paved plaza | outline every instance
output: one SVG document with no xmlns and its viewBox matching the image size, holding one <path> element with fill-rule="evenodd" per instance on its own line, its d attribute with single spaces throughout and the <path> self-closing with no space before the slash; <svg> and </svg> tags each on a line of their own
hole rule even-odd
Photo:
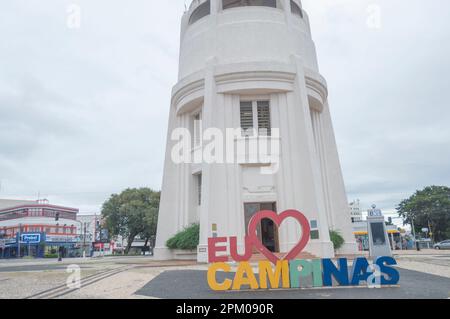
<svg viewBox="0 0 450 319">
<path fill-rule="evenodd" d="M 125 299 L 148 298 L 203 299 L 214 298 L 221 299 L 232 298 L 243 299 L 256 298 L 287 299 L 322 299 L 331 298 L 342 299 L 393 298 L 404 299 L 427 298 L 450 299 L 450 251 L 425 250 L 420 252 L 410 251 L 396 253 L 401 278 L 399 287 L 376 289 L 361 288 L 313 289 L 246 292 L 213 292 L 207 287 L 206 278 L 207 265 L 202 265 L 192 261 L 155 261 L 150 257 L 108 257 L 93 259 L 65 259 L 61 264 L 54 260 L 0 260 L 0 298 L 6 298 L 57 299 L 61 298 L 76 299 L 80 298 L 99 299 L 121 298 Z M 67 287 L 67 281 L 72 273 L 66 272 L 69 266 L 79 269 L 81 276 L 81 287 Z"/>
</svg>

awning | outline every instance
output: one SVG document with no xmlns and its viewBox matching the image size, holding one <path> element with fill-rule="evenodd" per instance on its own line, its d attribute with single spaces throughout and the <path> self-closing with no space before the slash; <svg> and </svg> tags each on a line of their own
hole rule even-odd
<svg viewBox="0 0 450 319">
<path fill-rule="evenodd" d="M 366 231 L 358 231 L 354 232 L 354 235 L 368 235 L 368 232 Z M 387 230 L 387 233 L 390 234 L 399 234 L 401 233 L 397 230 Z"/>
</svg>

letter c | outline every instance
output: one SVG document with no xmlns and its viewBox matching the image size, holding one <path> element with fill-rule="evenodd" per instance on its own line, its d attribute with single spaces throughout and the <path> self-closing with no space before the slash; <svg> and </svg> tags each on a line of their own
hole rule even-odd
<svg viewBox="0 0 450 319">
<path fill-rule="evenodd" d="M 227 273 L 231 271 L 231 266 L 225 263 L 215 263 L 210 266 L 208 270 L 207 277 L 208 283 L 211 289 L 217 291 L 223 291 L 230 290 L 230 289 L 232 285 L 232 280 L 228 279 L 227 279 L 222 283 L 218 283 L 216 279 L 216 273 L 218 270 L 222 270 Z"/>
</svg>

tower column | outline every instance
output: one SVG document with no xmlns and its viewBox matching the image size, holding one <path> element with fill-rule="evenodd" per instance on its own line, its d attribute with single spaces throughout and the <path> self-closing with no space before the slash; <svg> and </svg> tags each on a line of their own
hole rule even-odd
<svg viewBox="0 0 450 319">
<path fill-rule="evenodd" d="M 341 253 L 355 253 L 358 249 L 355 237 L 353 233 L 350 211 L 346 194 L 342 171 L 338 154 L 336 141 L 329 107 L 328 102 L 325 102 L 321 116 L 323 139 L 323 147 L 326 167 L 322 168 L 328 178 L 328 185 L 324 185 L 328 190 L 328 191 L 332 205 L 332 212 L 333 228 L 341 233 L 345 241 L 345 245 L 338 251 Z"/>
<path fill-rule="evenodd" d="M 217 14 L 222 8 L 222 0 L 210 0 L 211 6 L 211 15 L 217 15 Z"/>
<path fill-rule="evenodd" d="M 213 223 L 216 207 L 213 207 L 213 203 L 211 195 L 213 189 L 212 173 L 214 164 L 208 164 L 203 161 L 201 166 L 202 168 L 202 199 L 200 213 L 200 232 L 199 245 L 197 251 L 198 255 L 196 259 L 200 262 L 208 262 L 208 239 L 212 234 L 211 228 Z M 216 97 L 216 85 L 214 75 L 214 68 L 215 58 L 210 58 L 207 62 L 207 66 L 205 71 L 204 102 L 202 113 L 202 129 L 204 131 L 214 125 L 214 116 Z"/>
<path fill-rule="evenodd" d="M 308 96 L 306 90 L 306 82 L 303 62 L 301 57 L 293 55 L 292 60 L 296 67 L 297 76 L 294 89 L 296 97 L 298 117 L 303 122 L 293 124 L 304 128 L 301 134 L 303 134 L 306 148 L 301 159 L 309 164 L 305 171 L 309 176 L 306 178 L 302 176 L 301 182 L 309 185 L 301 185 L 305 188 L 305 186 L 311 189 L 308 197 L 312 197 L 314 204 L 310 209 L 314 209 L 316 213 L 320 240 L 310 240 L 311 252 L 323 257 L 334 257 L 334 249 L 330 239 L 329 230 L 330 226 L 328 221 L 323 193 L 323 185 L 321 176 L 319 160 L 317 155 L 311 118 Z"/>
<path fill-rule="evenodd" d="M 323 193 L 325 204 L 325 208 L 329 225 L 332 230 L 335 227 L 332 212 L 332 210 L 329 193 L 329 186 L 327 172 L 327 166 L 325 152 L 324 147 L 323 128 L 321 116 L 322 116 L 320 112 L 314 110 L 310 110 L 311 113 L 312 123 L 314 133 L 315 143 L 317 154 L 319 161 L 321 175 L 323 187 Z"/>
</svg>

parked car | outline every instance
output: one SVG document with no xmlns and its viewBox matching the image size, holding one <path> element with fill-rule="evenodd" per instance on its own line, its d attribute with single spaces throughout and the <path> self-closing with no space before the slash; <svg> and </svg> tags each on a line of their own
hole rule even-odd
<svg viewBox="0 0 450 319">
<path fill-rule="evenodd" d="M 443 249 L 450 249 L 450 240 L 447 240 L 443 241 L 434 245 L 434 248 L 438 250 Z"/>
</svg>

